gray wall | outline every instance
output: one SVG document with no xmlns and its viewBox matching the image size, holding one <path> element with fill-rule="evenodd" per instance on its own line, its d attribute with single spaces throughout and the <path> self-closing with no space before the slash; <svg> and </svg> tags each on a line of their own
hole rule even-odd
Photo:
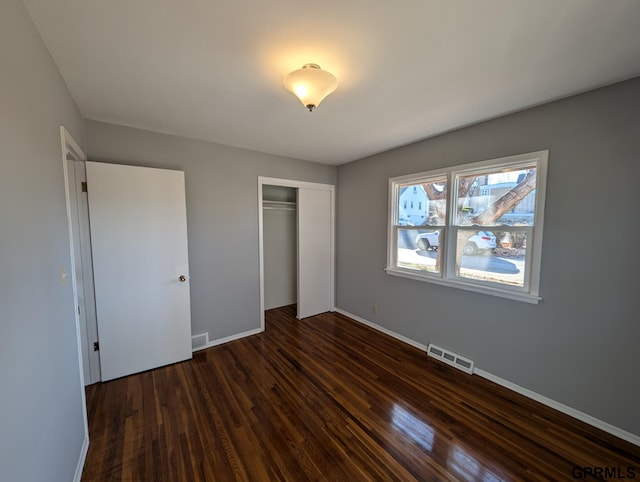
<svg viewBox="0 0 640 482">
<path fill-rule="evenodd" d="M 0 8 L 0 318 L 0 481 L 29 481 L 69 482 L 73 478 L 85 436 L 79 361 L 72 289 L 70 281 L 64 288 L 60 282 L 60 267 L 71 273 L 59 125 L 63 123 L 79 143 L 83 141 L 83 120 L 20 0 L 2 0 Z"/>
<path fill-rule="evenodd" d="M 637 382 L 640 363 L 640 298 L 638 290 L 640 231 L 638 224 L 640 168 L 640 77 L 629 81 L 483 123 L 342 166 L 338 170 L 337 306 L 420 343 L 433 342 L 474 359 L 479 368 L 635 434 L 640 435 L 640 386 Z M 540 290 L 544 301 L 533 305 L 422 282 L 385 275 L 388 189 L 388 177 L 550 148 Z M 375 316 L 370 307 L 375 303 L 379 307 Z"/>
<path fill-rule="evenodd" d="M 258 237 L 258 176 L 264 176 L 334 184 L 336 179 L 336 167 L 287 158 L 200 141 L 92 121 L 86 121 L 87 154 L 90 160 L 153 167 L 184 170 L 185 174 L 191 286 L 192 334 L 208 331 L 210 341 L 260 328 Z"/>
</svg>

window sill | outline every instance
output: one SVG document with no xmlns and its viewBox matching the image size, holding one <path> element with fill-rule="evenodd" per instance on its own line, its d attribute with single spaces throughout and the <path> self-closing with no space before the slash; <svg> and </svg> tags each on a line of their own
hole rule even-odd
<svg viewBox="0 0 640 482">
<path fill-rule="evenodd" d="M 533 304 L 538 304 L 542 299 L 541 297 L 525 293 L 484 286 L 475 285 L 462 282 L 442 279 L 441 278 L 429 277 L 407 271 L 391 268 L 385 268 L 385 272 L 390 275 L 426 282 L 455 288 L 478 293 L 485 294 L 528 303 Z"/>
</svg>

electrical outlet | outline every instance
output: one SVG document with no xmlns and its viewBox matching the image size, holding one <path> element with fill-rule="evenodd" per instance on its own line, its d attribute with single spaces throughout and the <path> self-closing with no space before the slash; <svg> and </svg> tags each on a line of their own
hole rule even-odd
<svg viewBox="0 0 640 482">
<path fill-rule="evenodd" d="M 372 314 L 376 314 L 377 312 L 377 305 L 375 304 L 373 304 L 371 308 Z"/>
<path fill-rule="evenodd" d="M 64 266 L 61 266 L 60 269 L 60 283 L 62 287 L 65 287 L 67 282 L 67 274 Z"/>
</svg>

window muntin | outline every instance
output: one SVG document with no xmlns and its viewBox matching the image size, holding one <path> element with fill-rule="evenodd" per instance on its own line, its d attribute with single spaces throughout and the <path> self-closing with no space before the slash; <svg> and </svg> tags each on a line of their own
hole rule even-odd
<svg viewBox="0 0 640 482">
<path fill-rule="evenodd" d="M 387 273 L 536 303 L 540 298 L 538 294 L 547 157 L 548 150 L 526 154 L 390 179 L 390 206 Z M 422 204 L 420 212 L 404 209 L 405 203 L 412 195 L 416 207 Z"/>
</svg>

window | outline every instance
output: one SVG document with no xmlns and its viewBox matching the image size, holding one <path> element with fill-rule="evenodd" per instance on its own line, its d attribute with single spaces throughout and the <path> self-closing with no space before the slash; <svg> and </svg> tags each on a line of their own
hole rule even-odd
<svg viewBox="0 0 640 482">
<path fill-rule="evenodd" d="M 539 283 L 546 174 L 548 151 L 541 151 L 394 178 L 390 179 L 389 223 L 387 273 L 533 303 L 539 302 Z M 410 189 L 425 192 L 424 213 L 419 222 L 403 223 L 404 211 L 400 210 L 400 195 Z"/>
</svg>

